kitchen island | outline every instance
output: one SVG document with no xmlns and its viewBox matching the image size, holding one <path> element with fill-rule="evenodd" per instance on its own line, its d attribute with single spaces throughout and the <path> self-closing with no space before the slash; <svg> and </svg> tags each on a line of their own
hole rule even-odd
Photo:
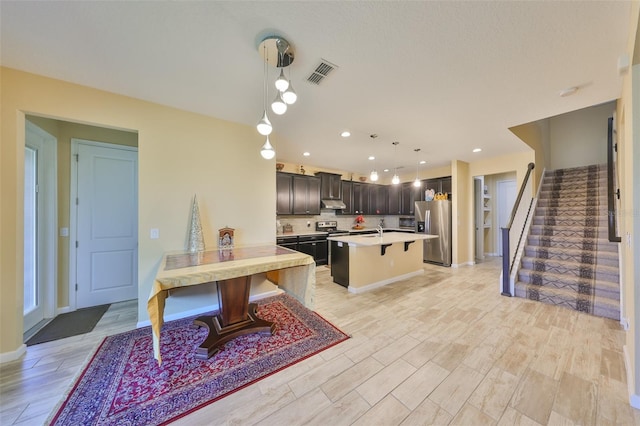
<svg viewBox="0 0 640 426">
<path fill-rule="evenodd" d="M 423 273 L 423 247 L 422 240 L 435 238 L 439 236 L 419 233 L 386 232 L 381 235 L 377 234 L 334 236 L 328 238 L 331 245 L 331 274 L 334 282 L 346 287 L 350 293 L 359 293 L 418 275 Z"/>
</svg>

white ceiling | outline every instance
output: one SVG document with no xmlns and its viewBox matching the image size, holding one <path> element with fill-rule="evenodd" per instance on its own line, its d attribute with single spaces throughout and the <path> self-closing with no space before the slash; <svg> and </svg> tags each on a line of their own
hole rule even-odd
<svg viewBox="0 0 640 426">
<path fill-rule="evenodd" d="M 295 50 L 295 60 L 290 69 L 298 100 L 283 117 L 270 114 L 278 160 L 366 174 L 373 167 L 368 155 L 378 156 L 377 168 L 404 166 L 414 171 L 417 149 L 429 168 L 448 164 L 452 158 L 467 161 L 528 149 L 508 129 L 515 126 L 619 98 L 622 79 L 618 74 L 617 61 L 626 51 L 630 20 L 630 2 L 554 1 L 423 2 L 325 1 L 163 1 L 141 2 L 105 1 L 1 1 L 1 65 L 253 126 L 262 114 L 263 61 L 256 47 L 265 36 L 277 34 L 289 40 Z M 340 67 L 316 87 L 305 80 L 322 58 Z M 560 90 L 576 85 L 581 88 L 573 96 L 559 97 Z M 274 96 L 275 68 L 270 68 L 269 103 Z M 353 133 L 347 140 L 338 135 L 345 128 Z M 256 154 L 264 140 L 256 131 Z M 396 156 L 390 142 L 399 141 Z M 484 150 L 477 155 L 470 151 L 477 146 Z M 311 157 L 302 157 L 302 151 L 310 151 Z M 374 141 L 368 136 L 373 133 L 380 135 Z"/>
</svg>

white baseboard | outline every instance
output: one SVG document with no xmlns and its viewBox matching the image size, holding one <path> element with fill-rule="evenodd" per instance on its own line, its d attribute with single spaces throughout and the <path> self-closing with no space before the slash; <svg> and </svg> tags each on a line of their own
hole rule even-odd
<svg viewBox="0 0 640 426">
<path fill-rule="evenodd" d="M 22 344 L 17 350 L 10 352 L 0 353 L 0 364 L 12 361 L 19 359 L 22 355 L 26 353 L 26 348 L 27 348 L 25 344 Z"/>
<path fill-rule="evenodd" d="M 56 316 L 62 314 L 72 312 L 70 306 L 64 306 L 66 307 L 57 308 L 56 311 Z"/>
<path fill-rule="evenodd" d="M 629 401 L 630 404 L 633 408 L 640 409 L 640 396 L 634 393 L 633 386 L 634 380 L 633 382 L 632 372 L 628 350 L 627 345 L 623 345 L 623 355 L 626 373 Z"/>
<path fill-rule="evenodd" d="M 190 310 L 172 314 L 164 316 L 164 322 L 171 321 L 198 315 L 207 312 L 218 310 L 219 308 L 218 303 Z M 267 292 L 262 293 L 254 296 L 250 296 L 249 301 L 253 302 L 269 297 L 284 293 L 285 292 L 277 287 L 275 290 Z M 144 327 L 152 325 L 149 319 L 137 322 L 136 327 L 139 328 Z"/>
<path fill-rule="evenodd" d="M 420 269 L 420 270 L 412 272 L 391 278 L 383 280 L 361 287 L 356 287 L 348 286 L 348 292 L 356 294 L 361 293 L 375 289 L 386 285 L 391 283 L 410 278 L 420 275 L 424 274 L 424 269 Z"/>
<path fill-rule="evenodd" d="M 458 268 L 464 266 L 472 266 L 476 263 L 473 261 L 470 261 L 461 263 L 457 264 L 453 264 L 452 262 L 451 267 L 454 268 Z"/>
</svg>

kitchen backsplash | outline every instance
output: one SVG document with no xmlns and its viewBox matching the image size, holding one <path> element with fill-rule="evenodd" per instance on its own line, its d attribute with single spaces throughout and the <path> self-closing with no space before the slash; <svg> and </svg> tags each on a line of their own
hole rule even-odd
<svg viewBox="0 0 640 426">
<path fill-rule="evenodd" d="M 355 218 L 359 215 L 336 215 L 333 210 L 323 210 L 320 216 L 278 216 L 277 221 L 279 225 L 277 229 L 278 234 L 282 234 L 284 225 L 291 224 L 293 233 L 302 233 L 306 231 L 316 231 L 316 221 L 336 220 L 338 224 L 337 228 L 341 230 L 348 230 L 355 226 Z M 371 216 L 363 215 L 365 221 L 362 225 L 367 228 L 374 228 L 378 226 L 383 219 L 383 226 L 387 228 L 399 227 L 399 216 Z"/>
</svg>

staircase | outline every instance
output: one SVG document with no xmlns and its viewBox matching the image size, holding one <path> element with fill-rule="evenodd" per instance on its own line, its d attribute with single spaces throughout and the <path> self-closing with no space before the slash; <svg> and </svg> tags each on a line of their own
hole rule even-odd
<svg viewBox="0 0 640 426">
<path fill-rule="evenodd" d="M 606 165 L 595 165 L 546 172 L 515 286 L 515 296 L 565 307 L 598 316 L 620 320 L 620 294 L 617 243 L 608 242 L 607 213 L 607 184 Z"/>
</svg>

